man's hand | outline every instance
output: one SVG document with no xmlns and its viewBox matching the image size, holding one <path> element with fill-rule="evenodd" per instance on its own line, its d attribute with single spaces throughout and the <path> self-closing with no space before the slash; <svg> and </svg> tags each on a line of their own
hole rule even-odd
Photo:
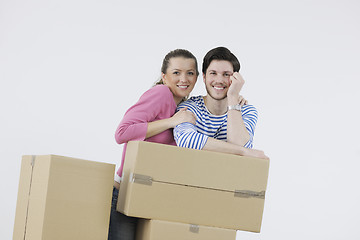
<svg viewBox="0 0 360 240">
<path fill-rule="evenodd" d="M 230 85 L 229 89 L 227 93 L 228 99 L 228 104 L 230 105 L 234 105 L 239 104 L 239 94 L 242 88 L 245 83 L 244 79 L 242 77 L 239 72 L 234 72 L 232 76 L 230 78 Z"/>
<path fill-rule="evenodd" d="M 269 160 L 269 157 L 265 155 L 265 154 L 262 150 L 252 149 L 245 149 L 245 153 L 242 155 L 247 156 L 253 157 L 260 158 L 264 159 Z"/>
</svg>

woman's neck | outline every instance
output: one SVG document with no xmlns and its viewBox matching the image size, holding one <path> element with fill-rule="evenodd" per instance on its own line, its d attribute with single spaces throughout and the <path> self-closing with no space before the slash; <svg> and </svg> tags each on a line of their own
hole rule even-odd
<svg viewBox="0 0 360 240">
<path fill-rule="evenodd" d="M 177 105 L 181 103 L 183 99 L 184 98 L 180 97 L 173 96 L 174 100 L 176 104 Z"/>
</svg>

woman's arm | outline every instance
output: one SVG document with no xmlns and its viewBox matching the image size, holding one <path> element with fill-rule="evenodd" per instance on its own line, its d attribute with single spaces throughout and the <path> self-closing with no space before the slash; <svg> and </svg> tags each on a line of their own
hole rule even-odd
<svg viewBox="0 0 360 240">
<path fill-rule="evenodd" d="M 166 86 L 155 86 L 147 91 L 139 98 L 138 102 L 129 108 L 124 115 L 119 125 L 116 130 L 115 135 L 116 142 L 120 144 L 125 143 L 129 141 L 141 141 L 145 139 L 148 127 L 148 123 L 153 121 L 157 119 L 157 116 L 161 113 L 162 109 L 167 109 L 169 114 L 173 114 L 175 111 L 176 105 L 173 99 L 172 94 Z"/>
<path fill-rule="evenodd" d="M 158 134 L 170 128 L 172 128 L 178 124 L 186 121 L 194 123 L 196 118 L 189 112 L 184 110 L 179 112 L 172 116 L 175 112 L 176 106 L 171 92 L 167 86 L 162 85 L 154 87 L 143 94 L 137 103 L 128 109 L 124 116 L 115 133 L 115 140 L 120 144 L 130 141 L 141 141 Z M 161 119 L 161 116 L 167 116 L 167 118 Z"/>
<path fill-rule="evenodd" d="M 169 118 L 164 119 L 156 121 L 150 122 L 149 121 L 146 134 L 146 138 L 148 138 L 158 134 L 168 129 L 173 128 L 177 125 L 184 122 L 188 122 L 194 124 L 195 124 L 196 119 L 194 114 L 189 111 L 185 111 L 188 109 L 186 108 L 182 108 L 184 109 L 181 109 L 171 117 Z"/>
</svg>

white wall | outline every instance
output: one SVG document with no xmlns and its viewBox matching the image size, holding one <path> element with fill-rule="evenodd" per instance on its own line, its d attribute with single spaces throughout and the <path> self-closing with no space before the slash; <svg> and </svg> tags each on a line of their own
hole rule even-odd
<svg viewBox="0 0 360 240">
<path fill-rule="evenodd" d="M 238 232 L 238 239 L 354 239 L 358 234 L 358 223 L 360 194 L 358 190 L 360 161 L 358 104 L 360 40 L 360 3 L 355 0 L 335 0 L 209 1 L 93 1 L 78 0 L 46 1 L 0 0 L 0 104 L 1 204 L 1 239 L 11 239 L 15 213 L 21 154 L 56 154 L 119 164 L 122 148 L 114 142 L 114 131 L 127 108 L 159 77 L 162 58 L 167 52 L 176 48 L 187 48 L 197 56 L 201 65 L 203 55 L 214 46 L 226 46 L 238 56 L 242 64 L 241 72 L 247 81 L 242 94 L 258 108 L 260 115 L 255 137 L 255 147 L 262 149 L 272 158 L 261 234 Z M 193 94 L 204 93 L 201 77 Z"/>
</svg>

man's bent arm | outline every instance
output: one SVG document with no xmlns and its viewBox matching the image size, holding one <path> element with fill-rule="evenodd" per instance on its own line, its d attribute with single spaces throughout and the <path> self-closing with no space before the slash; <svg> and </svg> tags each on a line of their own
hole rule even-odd
<svg viewBox="0 0 360 240">
<path fill-rule="evenodd" d="M 249 149 L 235 144 L 229 143 L 209 137 L 196 131 L 196 127 L 190 123 L 183 123 L 178 125 L 174 129 L 174 137 L 176 142 L 178 146 L 196 149 L 200 149 L 219 152 L 239 155 L 244 156 L 248 156 L 267 159 L 269 158 L 261 150 Z"/>
<path fill-rule="evenodd" d="M 255 107 L 251 105 L 245 105 L 241 107 L 241 112 L 239 111 L 233 110 L 229 111 L 228 115 L 232 112 L 236 111 L 237 112 L 242 115 L 241 120 L 241 122 L 232 122 L 233 125 L 242 125 L 245 129 L 246 133 L 247 131 L 248 139 L 244 144 L 244 140 L 242 141 L 243 145 L 241 146 L 244 146 L 248 148 L 252 148 L 253 144 L 253 139 L 255 128 L 257 123 L 258 115 L 257 111 Z M 238 144 L 239 142 L 229 141 L 229 134 L 231 138 L 236 136 L 235 132 L 233 132 L 231 126 L 229 129 L 229 124 L 227 130 L 228 142 Z M 240 136 L 237 136 L 237 140 L 240 141 Z M 229 120 L 229 115 L 228 117 L 228 122 Z"/>
<path fill-rule="evenodd" d="M 243 146 L 251 139 L 251 137 L 246 128 L 244 122 L 241 111 L 233 109 L 235 110 L 228 110 L 227 122 L 227 142 Z M 233 106 L 239 104 L 239 94 L 245 82 L 243 78 L 239 72 L 234 72 L 230 79 L 230 86 L 227 95 L 228 106 Z"/>
<path fill-rule="evenodd" d="M 228 111 L 227 120 L 227 142 L 243 146 L 251 139 L 249 134 L 245 126 L 245 124 L 242 117 L 242 112 L 237 110 L 230 110 Z"/>
</svg>

